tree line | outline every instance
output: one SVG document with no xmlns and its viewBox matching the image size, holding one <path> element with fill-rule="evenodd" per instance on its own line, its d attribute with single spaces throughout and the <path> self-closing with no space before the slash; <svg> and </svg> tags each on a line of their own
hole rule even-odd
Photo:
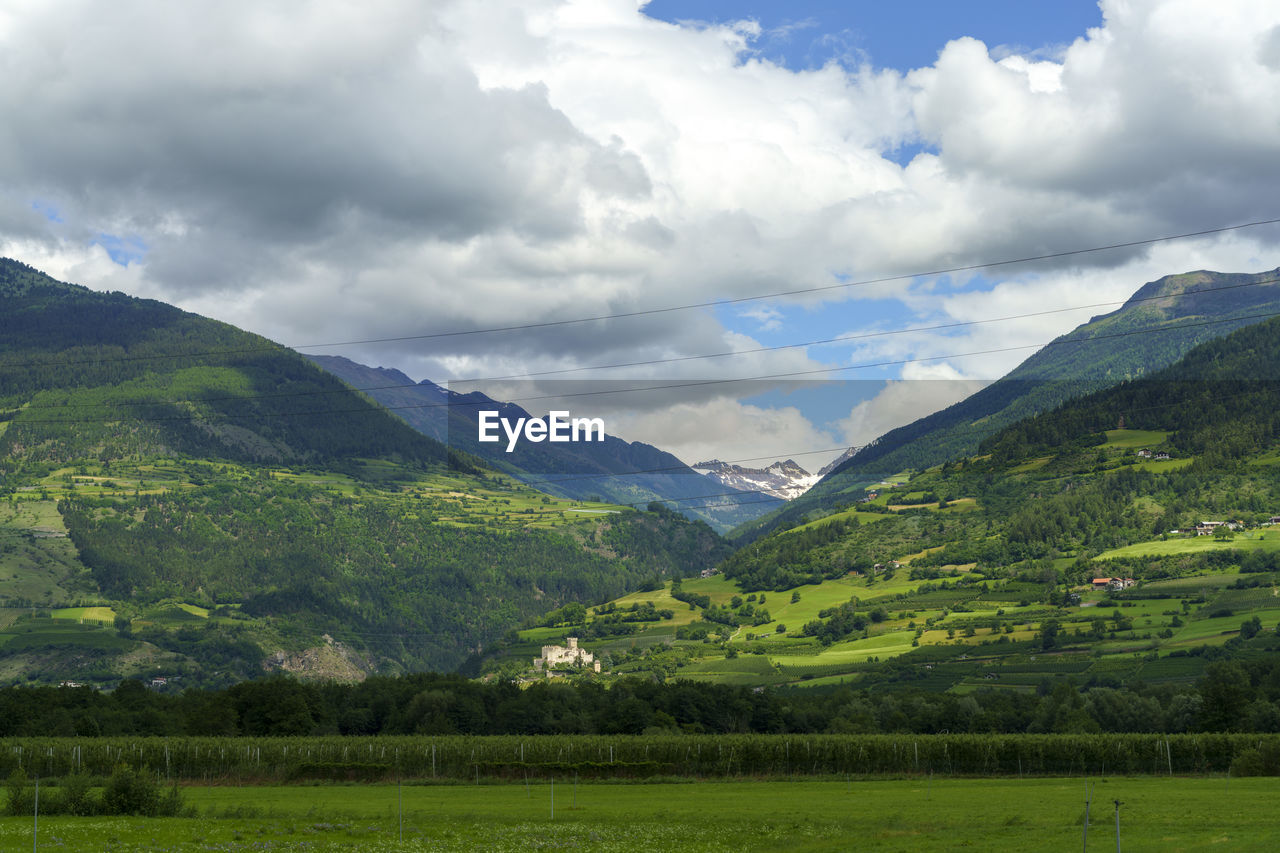
<svg viewBox="0 0 1280 853">
<path fill-rule="evenodd" d="M 11 687 L 0 690 L 0 736 L 138 736 L 471 735 L 742 733 L 1109 733 L 1280 732 L 1280 662 L 1274 659 L 1212 661 L 1196 684 L 1123 686 L 1098 678 L 1080 685 L 1068 679 L 1045 679 L 1036 691 L 982 690 L 965 695 L 914 690 L 909 684 L 871 691 L 852 688 L 764 689 L 689 682 L 626 678 L 607 689 L 598 682 L 546 682 L 522 688 L 511 682 L 480 682 L 442 673 L 373 678 L 357 684 L 303 682 L 283 677 L 244 682 L 223 690 L 190 690 L 175 694 L 160 693 L 131 678 L 109 693 L 85 688 Z"/>
</svg>

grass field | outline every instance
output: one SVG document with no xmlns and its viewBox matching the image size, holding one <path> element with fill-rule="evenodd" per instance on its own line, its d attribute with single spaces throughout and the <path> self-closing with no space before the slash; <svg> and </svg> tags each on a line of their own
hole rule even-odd
<svg viewBox="0 0 1280 853">
<path fill-rule="evenodd" d="M 41 818 L 40 849 L 205 851 L 367 850 L 378 851 L 670 850 L 691 851 L 909 851 L 960 850 L 1040 851 L 1077 849 L 1084 839 L 1085 779 L 956 779 L 923 776 L 894 780 L 659 783 L 623 785 L 540 779 L 528 785 L 249 787 L 186 788 L 186 800 L 196 815 L 184 818 Z M 1125 851 L 1264 850 L 1274 845 L 1276 779 L 1107 777 L 1093 780 L 1088 841 L 1099 851 L 1115 845 L 1115 800 L 1120 800 L 1121 842 Z M 6 850 L 32 849 L 32 823 L 28 817 L 0 819 L 0 847 Z"/>
<path fill-rule="evenodd" d="M 30 492 L 13 501 L 0 503 L 0 600 L 17 600 L 51 606 L 69 602 L 78 590 L 92 592 L 87 571 L 79 561 L 78 554 L 67 536 L 67 532 L 54 500 L 42 499 L 40 492 Z"/>
<path fill-rule="evenodd" d="M 1102 446 L 1107 448 L 1136 449 L 1153 446 L 1164 443 L 1168 437 L 1168 432 L 1158 431 L 1114 429 L 1106 431 L 1107 442 Z"/>
<path fill-rule="evenodd" d="M 1143 556 L 1167 556 L 1187 553 L 1191 554 L 1225 550 L 1280 550 L 1280 530 L 1270 529 L 1239 534 L 1228 540 L 1217 540 L 1211 536 L 1176 537 L 1165 540 L 1156 540 L 1138 543 L 1104 552 L 1094 559 L 1103 560 L 1120 557 Z"/>
<path fill-rule="evenodd" d="M 1148 460 L 1137 463 L 1134 467 L 1137 469 L 1153 473 L 1164 473 L 1189 466 L 1195 460 L 1191 458 L 1175 458 L 1177 459 L 1159 460 Z"/>
<path fill-rule="evenodd" d="M 859 512 L 856 508 L 831 514 L 807 523 L 780 531 L 783 535 L 823 526 L 832 522 L 839 520 L 851 521 L 855 520 L 861 523 L 872 523 L 887 518 L 886 514 L 880 513 Z"/>
<path fill-rule="evenodd" d="M 104 606 L 89 606 L 85 607 L 60 608 L 53 610 L 51 614 L 52 618 L 73 620 L 82 623 L 94 623 L 113 624 L 116 614 L 112 608 Z"/>
</svg>

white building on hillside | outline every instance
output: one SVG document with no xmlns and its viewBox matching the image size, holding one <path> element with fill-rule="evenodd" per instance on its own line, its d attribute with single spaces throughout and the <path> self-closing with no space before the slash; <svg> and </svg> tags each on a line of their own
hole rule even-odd
<svg viewBox="0 0 1280 853">
<path fill-rule="evenodd" d="M 534 659 L 534 668 L 546 671 L 563 666 L 573 666 L 578 667 L 591 666 L 596 673 L 600 671 L 600 662 L 595 660 L 593 654 L 578 646 L 578 637 L 567 637 L 567 646 L 552 645 L 542 646 L 542 657 Z"/>
</svg>

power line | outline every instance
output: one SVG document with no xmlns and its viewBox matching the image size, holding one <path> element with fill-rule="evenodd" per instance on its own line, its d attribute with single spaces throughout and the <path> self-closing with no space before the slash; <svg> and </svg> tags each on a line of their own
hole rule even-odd
<svg viewBox="0 0 1280 853">
<path fill-rule="evenodd" d="M 495 381 L 538 377 L 591 370 L 598 370 L 642 366 L 752 354 L 813 346 L 859 341 L 872 338 L 958 328 L 988 323 L 1001 322 L 1104 307 L 1170 299 L 1193 294 L 1208 293 L 1278 283 L 1280 279 L 1272 279 L 1181 293 L 1103 302 L 984 319 L 842 336 L 811 341 L 704 355 L 674 357 L 615 364 L 587 366 L 476 379 L 449 380 L 453 382 L 472 382 Z"/>
<path fill-rule="evenodd" d="M 517 398 L 506 403 L 551 399 L 561 399 L 701 387 L 767 380 L 786 379 L 847 371 L 978 356 L 1072 344 L 1081 345 L 1103 340 L 1207 326 L 1223 323 L 1280 316 L 1280 311 L 1137 329 L 1074 339 L 1058 339 L 1047 342 L 933 356 L 889 360 L 851 365 L 734 378 L 680 382 L 639 387 L 538 395 Z M 356 409 L 325 409 L 312 411 L 264 412 L 247 415 L 219 414 L 221 420 L 257 420 L 274 417 L 309 417 L 343 414 L 363 414 L 451 407 L 469 404 L 453 401 L 438 403 L 372 406 Z M 44 420 L 20 420 L 19 424 L 54 424 L 99 423 L 103 418 L 73 419 L 55 419 Z M 156 417 L 134 417 L 129 420 L 137 422 L 165 422 L 203 420 L 201 415 Z M 255 398 L 232 398 L 249 401 Z"/>
<path fill-rule="evenodd" d="M 298 350 L 421 340 L 551 327 L 680 311 L 860 287 L 884 283 L 1033 262 L 1147 245 L 1215 234 L 1280 223 L 1280 217 L 1184 233 L 1024 257 L 979 263 L 787 291 L 580 318 L 485 328 L 337 342 L 312 343 L 283 348 Z M 124 356 L 109 359 L 89 358 L 71 361 L 37 361 L 5 365 L 9 367 L 36 367 L 64 365 L 91 364 L 236 355 L 275 351 L 285 345 L 270 344 L 265 346 L 188 353 Z"/>
<path fill-rule="evenodd" d="M 1179 234 L 996 261 L 963 265 L 908 274 L 903 274 L 808 288 L 803 288 L 766 294 L 709 301 L 581 318 L 466 330 L 320 344 L 309 344 L 294 348 L 301 349 L 334 346 L 347 346 L 432 339 L 499 332 L 555 327 L 573 324 L 651 315 L 794 296 L 853 288 L 897 281 L 1027 263 L 1152 244 L 1228 232 L 1258 226 L 1280 223 L 1280 217 Z"/>
<path fill-rule="evenodd" d="M 743 355 L 897 335 L 956 328 L 995 322 L 1000 322 L 1103 307 L 1150 302 L 1280 283 L 1280 277 L 1257 281 L 1198 290 L 1188 292 L 1094 303 L 1001 317 L 867 333 L 721 353 L 667 358 L 616 364 L 587 366 L 504 376 L 458 380 L 453 382 L 472 382 L 501 381 L 591 370 L 641 366 Z M 319 391 L 306 391 L 154 401 L 118 402 L 26 406 L 27 410 L 40 409 L 93 408 L 177 405 L 183 403 L 202 403 L 332 395 L 418 388 L 422 383 L 411 383 L 361 388 L 344 388 Z"/>
</svg>

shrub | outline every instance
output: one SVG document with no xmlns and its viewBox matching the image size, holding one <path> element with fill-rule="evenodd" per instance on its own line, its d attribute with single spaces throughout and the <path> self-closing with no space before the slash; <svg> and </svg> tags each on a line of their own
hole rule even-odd
<svg viewBox="0 0 1280 853">
<path fill-rule="evenodd" d="M 1274 742 L 1267 742 L 1257 747 L 1247 748 L 1237 753 L 1230 764 L 1230 773 L 1234 776 L 1271 776 L 1280 775 L 1280 747 Z"/>
<path fill-rule="evenodd" d="M 181 794 L 176 785 L 166 794 L 162 793 L 159 786 L 149 773 L 121 764 L 114 770 L 102 794 L 102 813 L 116 815 L 171 816 L 178 814 L 181 808 Z"/>
<path fill-rule="evenodd" d="M 79 816 L 85 816 L 95 814 L 98 804 L 92 795 L 92 782 L 90 777 L 83 773 L 75 773 L 64 778 L 61 782 L 58 796 L 54 800 L 49 812 Z"/>
<path fill-rule="evenodd" d="M 15 816 L 32 814 L 34 806 L 34 792 L 24 771 L 19 768 L 15 768 L 6 781 L 6 813 Z"/>
</svg>

